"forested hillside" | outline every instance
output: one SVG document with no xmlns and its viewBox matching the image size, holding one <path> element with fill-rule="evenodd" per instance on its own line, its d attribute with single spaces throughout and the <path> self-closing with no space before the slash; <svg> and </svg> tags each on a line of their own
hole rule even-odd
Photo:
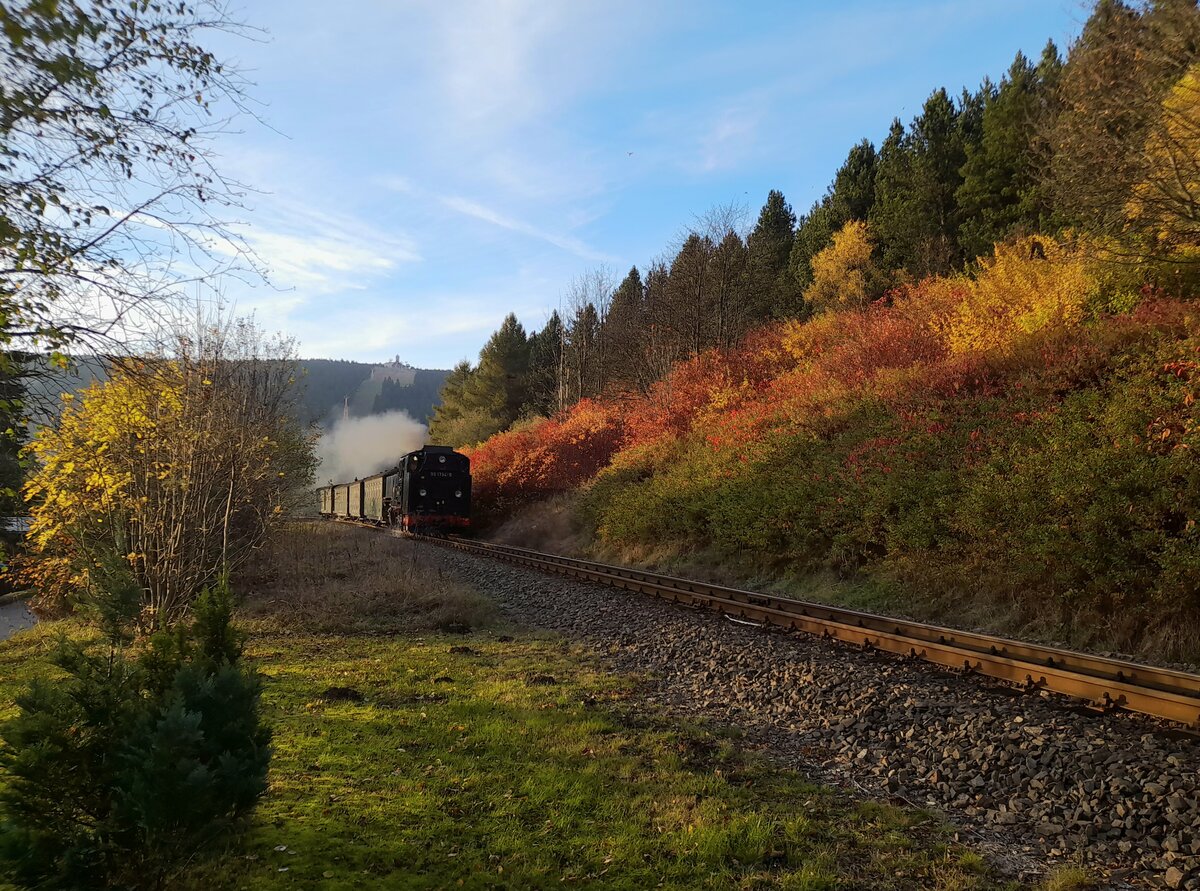
<svg viewBox="0 0 1200 891">
<path fill-rule="evenodd" d="M 1034 59 L 1020 53 L 999 80 L 959 92 L 937 88 L 912 121 L 894 120 L 880 146 L 865 140 L 852 147 L 823 197 L 797 218 L 780 191 L 771 192 L 754 225 L 743 235 L 733 209 L 715 208 L 687 233 L 669 259 L 631 270 L 620 283 L 588 273 L 570 289 L 566 319 L 557 314 L 531 336 L 510 316 L 483 349 L 477 366 L 460 365 L 450 375 L 434 423 L 434 437 L 472 445 L 478 506 L 494 521 L 546 496 L 572 492 L 578 516 L 606 549 L 670 543 L 785 574 L 824 573 L 863 581 L 897 608 L 934 615 L 975 617 L 1072 639 L 1195 657 L 1200 621 L 1199 461 L 1200 325 L 1195 305 L 1200 273 L 1200 14 L 1189 0 L 1165 0 L 1141 7 L 1101 0 L 1065 57 L 1050 43 Z"/>
<path fill-rule="evenodd" d="M 319 423 L 340 418 L 346 409 L 352 418 L 395 410 L 405 411 L 418 422 L 425 423 L 431 416 L 448 373 L 442 370 L 410 369 L 404 381 L 372 378 L 372 370 L 382 366 L 343 360 L 311 359 L 300 361 L 302 374 L 298 388 L 298 402 L 304 423 Z"/>
<path fill-rule="evenodd" d="M 330 421 L 341 417 L 346 406 L 352 418 L 402 409 L 419 422 L 425 423 L 432 415 L 449 372 L 442 370 L 409 369 L 404 381 L 372 378 L 372 371 L 379 365 L 343 360 L 309 359 L 299 361 L 299 374 L 294 391 L 298 419 L 305 425 Z M 99 358 L 84 356 L 75 358 L 68 370 L 57 369 L 43 359 L 32 359 L 33 370 L 22 378 L 22 397 L 27 404 L 35 426 L 53 421 L 60 406 L 59 393 L 78 393 L 95 380 L 104 380 L 104 364 Z"/>
</svg>

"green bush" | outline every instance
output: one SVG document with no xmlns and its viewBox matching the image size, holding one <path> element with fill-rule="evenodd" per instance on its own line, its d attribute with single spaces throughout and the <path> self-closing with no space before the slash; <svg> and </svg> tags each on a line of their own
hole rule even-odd
<svg viewBox="0 0 1200 891">
<path fill-rule="evenodd" d="M 36 682 L 18 700 L 19 714 L 0 728 L 0 759 L 9 774 L 0 797 L 0 873 L 23 889 L 163 888 L 191 859 L 249 811 L 266 788 L 270 736 L 259 720 L 259 679 L 240 661 L 241 641 L 230 625 L 231 595 L 224 582 L 195 601 L 193 623 L 162 631 L 136 644 L 112 617 L 118 610 L 101 611 L 105 646 L 61 640 L 52 660 L 65 677 Z"/>
</svg>

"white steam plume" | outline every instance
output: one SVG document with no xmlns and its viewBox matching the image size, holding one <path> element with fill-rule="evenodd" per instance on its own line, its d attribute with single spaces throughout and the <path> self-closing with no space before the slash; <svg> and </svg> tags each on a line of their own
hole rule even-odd
<svg viewBox="0 0 1200 891">
<path fill-rule="evenodd" d="M 415 420 L 405 412 L 396 410 L 382 414 L 341 420 L 322 434 L 317 446 L 317 452 L 321 463 L 318 472 L 318 484 L 323 485 L 331 481 L 342 482 L 364 477 L 395 466 L 402 455 L 422 447 L 425 443 L 426 427 Z"/>
</svg>

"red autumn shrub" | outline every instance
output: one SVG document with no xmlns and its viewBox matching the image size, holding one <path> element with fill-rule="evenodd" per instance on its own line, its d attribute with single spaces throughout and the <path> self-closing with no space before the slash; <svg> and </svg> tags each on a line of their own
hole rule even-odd
<svg viewBox="0 0 1200 891">
<path fill-rule="evenodd" d="M 529 426 L 493 436 L 471 453 L 474 497 L 482 515 L 495 515 L 515 506 L 575 488 L 590 479 L 611 461 L 622 439 L 623 426 L 617 406 L 585 399 L 560 416 L 537 421 Z"/>
</svg>

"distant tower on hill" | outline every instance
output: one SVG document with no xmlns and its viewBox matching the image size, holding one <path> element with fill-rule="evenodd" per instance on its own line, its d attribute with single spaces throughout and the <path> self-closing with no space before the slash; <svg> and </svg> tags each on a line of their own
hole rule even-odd
<svg viewBox="0 0 1200 891">
<path fill-rule="evenodd" d="M 373 366 L 371 374 L 371 381 L 381 383 L 386 380 L 392 381 L 403 387 L 412 386 L 415 380 L 416 369 L 401 360 L 398 354 L 392 362 Z"/>
</svg>

